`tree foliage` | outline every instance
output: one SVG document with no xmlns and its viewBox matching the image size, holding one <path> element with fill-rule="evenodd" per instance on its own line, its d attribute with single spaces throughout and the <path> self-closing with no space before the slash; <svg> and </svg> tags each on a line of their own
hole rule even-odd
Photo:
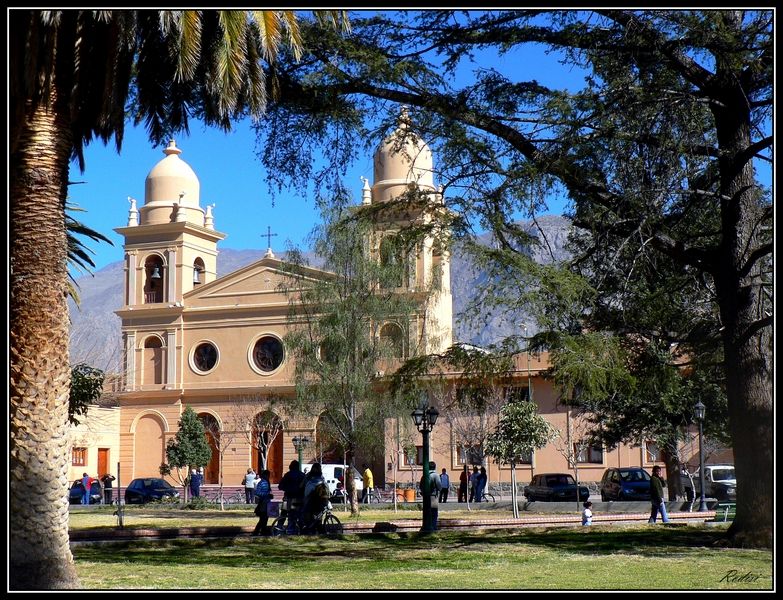
<svg viewBox="0 0 783 600">
<path fill-rule="evenodd" d="M 71 378 L 68 415 L 71 425 L 79 425 L 79 418 L 87 413 L 89 406 L 94 403 L 101 397 L 105 375 L 103 371 L 83 363 L 79 363 L 71 368 Z"/>
<path fill-rule="evenodd" d="M 576 335 L 585 331 L 610 332 L 624 338 L 625 352 L 635 354 L 625 365 L 634 379 L 653 377 L 644 387 L 653 391 L 662 369 L 631 369 L 670 348 L 684 360 L 681 385 L 711 379 L 719 365 L 724 390 L 741 500 L 730 535 L 737 544 L 771 544 L 772 503 L 772 196 L 756 175 L 771 164 L 772 133 L 773 17 L 772 11 L 637 11 L 604 9 L 591 11 L 428 11 L 353 19 L 351 36 L 322 35 L 310 45 L 310 31 L 302 31 L 310 51 L 298 65 L 280 64 L 279 77 L 289 102 L 277 104 L 262 128 L 267 135 L 264 158 L 278 184 L 313 164 L 311 152 L 324 143 L 342 158 L 349 157 L 363 135 L 376 140 L 391 126 L 395 105 L 408 104 L 411 118 L 437 156 L 447 205 L 458 216 L 456 235 L 470 235 L 479 227 L 492 231 L 494 244 L 482 255 L 496 266 L 481 298 L 497 302 L 526 302 L 546 330 Z M 544 268 L 529 260 L 530 234 L 515 223 L 519 215 L 535 219 L 554 200 L 564 198 L 574 227 L 571 262 Z M 542 48 L 557 55 L 564 69 L 571 69 L 582 78 L 558 89 L 525 77 L 526 50 Z M 290 147 L 292 138 L 304 150 L 285 165 L 277 161 L 279 148 Z M 315 179 L 327 186 L 342 167 L 335 161 Z M 503 55 L 511 69 L 481 62 L 482 57 Z"/>
<path fill-rule="evenodd" d="M 400 262 L 383 263 L 372 253 L 374 234 L 373 223 L 357 217 L 353 211 L 339 207 L 323 209 L 323 223 L 316 227 L 311 237 L 315 254 L 322 259 L 327 276 L 314 273 L 308 268 L 303 254 L 294 248 L 289 254 L 287 269 L 289 280 L 286 284 L 290 307 L 285 343 L 295 360 L 296 408 L 326 421 L 332 437 L 346 454 L 352 465 L 358 448 L 367 456 L 378 449 L 376 441 L 383 429 L 384 419 L 396 415 L 397 405 L 378 391 L 385 364 L 393 369 L 400 350 L 414 354 L 418 351 L 414 343 L 417 338 L 409 329 L 410 317 L 419 307 L 418 302 L 393 284 L 399 280 L 405 265 Z M 382 328 L 388 324 L 398 327 L 402 337 L 397 341 L 381 335 Z M 350 477 L 347 491 L 352 494 Z"/>
<path fill-rule="evenodd" d="M 211 461 L 212 450 L 207 439 L 204 425 L 192 407 L 186 407 L 181 416 L 178 424 L 179 428 L 174 438 L 169 440 L 166 446 L 166 455 L 167 463 L 161 466 L 161 472 L 167 474 L 174 472 L 184 491 L 186 486 L 191 468 L 205 466 Z"/>
</svg>

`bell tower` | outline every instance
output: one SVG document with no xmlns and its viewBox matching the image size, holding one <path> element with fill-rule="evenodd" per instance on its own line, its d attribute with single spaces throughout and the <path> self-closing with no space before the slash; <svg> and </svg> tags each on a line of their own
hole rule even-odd
<svg viewBox="0 0 783 600">
<path fill-rule="evenodd" d="M 125 389 L 174 389 L 177 381 L 178 352 L 182 351 L 182 341 L 175 325 L 187 302 L 184 296 L 198 287 L 216 279 L 217 245 L 226 235 L 215 230 L 211 205 L 204 212 L 199 203 L 200 183 L 192 168 L 178 157 L 182 152 L 172 139 L 164 151 L 165 157 L 152 168 L 146 178 L 144 206 L 137 210 L 136 200 L 129 197 L 130 206 L 127 226 L 114 229 L 125 238 L 125 285 L 123 307 L 115 312 L 121 317 L 125 354 Z"/>
<path fill-rule="evenodd" d="M 114 229 L 125 237 L 126 284 L 124 304 L 129 307 L 182 303 L 186 293 L 216 278 L 217 242 L 225 238 L 225 234 L 215 231 L 211 205 L 205 211 L 199 205 L 200 183 L 192 168 L 178 157 L 182 152 L 172 140 L 164 151 L 165 157 L 153 167 L 145 180 L 145 203 L 138 211 L 134 198 L 128 198 L 131 203 L 127 227 Z"/>
<path fill-rule="evenodd" d="M 383 140 L 373 156 L 373 184 L 371 188 L 367 179 L 363 179 L 362 205 L 387 204 L 389 210 L 381 211 L 370 250 L 380 261 L 389 260 L 391 237 L 411 224 L 435 225 L 446 209 L 440 189 L 435 187 L 432 152 L 426 143 L 413 131 L 407 108 L 402 106 L 395 131 Z M 410 318 L 407 347 L 419 353 L 441 352 L 451 346 L 453 340 L 452 323 L 452 299 L 450 285 L 450 262 L 446 243 L 449 234 L 433 226 L 432 233 L 425 236 L 414 250 L 395 259 L 404 261 L 404 275 L 398 286 L 401 292 L 416 294 L 428 290 L 417 313 Z M 412 190 L 418 192 L 413 200 Z"/>
</svg>

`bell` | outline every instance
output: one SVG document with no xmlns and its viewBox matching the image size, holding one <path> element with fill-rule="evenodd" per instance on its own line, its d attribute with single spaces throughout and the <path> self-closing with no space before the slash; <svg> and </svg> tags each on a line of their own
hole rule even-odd
<svg viewBox="0 0 783 600">
<path fill-rule="evenodd" d="M 194 268 L 193 273 L 193 283 L 195 284 L 199 284 L 201 283 L 200 276 L 201 270 L 197 268 Z"/>
<path fill-rule="evenodd" d="M 156 279 L 161 279 L 161 275 L 158 266 L 155 266 L 151 275 L 151 279 L 158 280 Z"/>
</svg>

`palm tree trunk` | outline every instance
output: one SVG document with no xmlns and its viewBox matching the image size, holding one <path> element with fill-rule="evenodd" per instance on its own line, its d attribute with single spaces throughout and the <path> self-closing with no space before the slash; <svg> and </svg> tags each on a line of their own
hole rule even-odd
<svg viewBox="0 0 783 600">
<path fill-rule="evenodd" d="M 10 589 L 54 589 L 77 588 L 79 584 L 69 546 L 68 521 L 68 474 L 70 446 L 68 412 L 70 380 L 67 292 L 65 205 L 70 154 L 72 146 L 69 122 L 53 109 L 56 96 L 53 92 L 51 103 L 30 111 L 20 141 L 11 157 L 10 196 L 11 269 L 10 390 L 10 512 L 9 517 Z"/>
</svg>

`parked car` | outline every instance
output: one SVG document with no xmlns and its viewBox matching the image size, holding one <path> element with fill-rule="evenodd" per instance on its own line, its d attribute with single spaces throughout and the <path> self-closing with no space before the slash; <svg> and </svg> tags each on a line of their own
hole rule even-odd
<svg viewBox="0 0 783 600">
<path fill-rule="evenodd" d="M 81 479 L 77 479 L 72 485 L 69 491 L 69 504 L 81 504 L 84 488 Z M 99 481 L 92 481 L 90 488 L 90 504 L 99 504 L 102 499 L 102 489 Z"/>
<path fill-rule="evenodd" d="M 733 465 L 722 464 L 720 465 L 705 465 L 704 469 L 705 489 L 705 497 L 714 498 L 723 501 L 736 501 L 736 477 Z M 681 478 L 683 490 L 688 501 L 692 501 L 696 497 L 700 497 L 700 483 L 699 468 L 692 475 L 682 474 Z"/>
<path fill-rule="evenodd" d="M 605 502 L 614 500 L 625 501 L 650 500 L 650 486 L 651 476 L 645 469 L 638 467 L 628 467 L 626 468 L 610 468 L 605 471 L 600 482 L 600 490 L 601 500 Z"/>
<path fill-rule="evenodd" d="M 542 500 L 543 501 L 563 501 L 576 500 L 577 492 L 577 488 L 575 480 L 570 474 L 560 473 L 548 473 L 544 474 L 534 475 L 529 485 L 525 486 L 523 492 L 528 501 Z M 588 487 L 579 485 L 579 501 L 586 501 L 589 497 L 590 493 Z"/>
<path fill-rule="evenodd" d="M 165 498 L 179 498 L 179 492 L 170 484 L 166 481 L 160 478 L 138 478 L 131 481 L 125 492 L 125 500 L 126 504 L 143 504 L 152 501 L 159 501 Z"/>
<path fill-rule="evenodd" d="M 330 494 L 334 496 L 337 489 L 337 483 L 345 484 L 344 479 L 345 473 L 349 467 L 348 465 L 336 464 L 330 464 L 321 464 L 322 472 L 324 478 L 329 488 Z M 354 482 L 357 491 L 360 495 L 363 488 L 363 480 L 361 475 L 357 469 L 351 468 L 353 474 Z M 303 467 L 303 472 L 308 473 L 313 464 L 305 464 Z"/>
</svg>

